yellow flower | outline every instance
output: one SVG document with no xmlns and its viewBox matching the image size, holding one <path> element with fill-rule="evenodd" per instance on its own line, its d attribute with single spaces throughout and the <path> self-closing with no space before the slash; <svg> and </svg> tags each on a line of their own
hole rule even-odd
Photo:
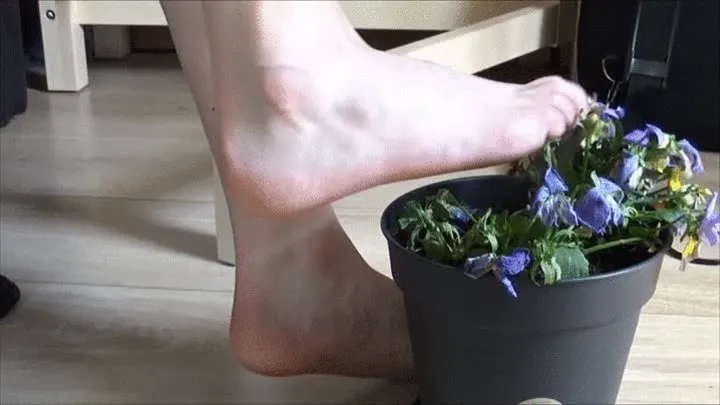
<svg viewBox="0 0 720 405">
<path fill-rule="evenodd" d="M 671 169 L 669 179 L 669 189 L 672 191 L 677 191 L 681 188 L 682 184 L 682 175 L 683 175 L 682 171 L 681 171 L 677 169 Z"/>
<path fill-rule="evenodd" d="M 688 243 L 686 245 L 682 252 L 682 259 L 684 260 L 689 258 L 693 258 L 697 253 L 699 245 L 699 240 L 694 237 L 689 237 Z"/>
</svg>

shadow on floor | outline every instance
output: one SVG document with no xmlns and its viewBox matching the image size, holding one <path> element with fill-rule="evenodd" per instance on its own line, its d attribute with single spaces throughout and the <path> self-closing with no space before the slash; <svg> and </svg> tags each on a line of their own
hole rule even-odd
<svg viewBox="0 0 720 405">
<path fill-rule="evenodd" d="M 117 199 L 111 199 L 92 197 L 65 197 L 31 194 L 24 194 L 5 192 L 0 198 L 4 202 L 22 205 L 49 216 L 57 216 L 74 221 L 99 227 L 114 233 L 152 244 L 178 253 L 192 255 L 210 261 L 217 261 L 216 252 L 216 236 L 179 227 L 159 221 L 133 206 L 139 202 Z"/>
<path fill-rule="evenodd" d="M 23 282 L 24 297 L 13 314 L 3 321 L 3 332 L 0 338 L 3 361 L 3 382 L 9 384 L 2 397 L 12 403 L 79 403 L 80 398 L 97 403 L 160 403 L 193 404 L 229 403 L 240 404 L 288 404 L 365 405 L 369 404 L 400 405 L 410 404 L 416 393 L 414 386 L 394 385 L 376 380 L 362 380 L 327 376 L 265 377 L 249 372 L 239 365 L 229 347 L 226 319 L 212 308 L 221 307 L 232 298 L 229 293 L 205 293 L 201 296 L 174 296 L 160 297 L 135 292 L 115 293 L 112 288 L 103 287 L 78 290 L 71 286 L 59 287 Z M 173 308 L 160 315 L 152 313 L 159 300 L 169 302 Z M 206 311 L 215 314 L 211 319 L 200 315 Z"/>
</svg>

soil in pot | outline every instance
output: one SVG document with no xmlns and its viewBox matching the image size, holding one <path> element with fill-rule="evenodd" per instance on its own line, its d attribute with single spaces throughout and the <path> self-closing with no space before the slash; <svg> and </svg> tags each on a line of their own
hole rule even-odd
<svg viewBox="0 0 720 405">
<path fill-rule="evenodd" d="M 395 236 L 396 219 L 402 214 L 406 201 L 423 198 L 444 187 L 475 209 L 516 210 L 528 204 L 530 184 L 522 179 L 506 176 L 488 176 L 458 179 L 429 185 L 411 192 L 393 201 L 382 215 L 382 230 L 388 241 L 393 276 L 404 296 L 421 400 L 423 404 L 515 404 L 533 398 L 550 398 L 566 404 L 608 404 L 616 400 L 641 308 L 654 293 L 664 251 L 649 254 L 640 249 L 623 249 L 595 255 L 591 258 L 605 272 L 581 279 L 563 280 L 550 287 L 534 285 L 523 272 L 513 280 L 519 297 L 515 300 L 507 294 L 494 277 L 490 276 L 474 280 L 464 275 L 461 269 L 435 262 L 408 250 Z"/>
</svg>

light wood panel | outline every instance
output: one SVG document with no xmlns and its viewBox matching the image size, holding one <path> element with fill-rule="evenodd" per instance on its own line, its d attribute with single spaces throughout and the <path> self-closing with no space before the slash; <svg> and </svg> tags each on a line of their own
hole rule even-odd
<svg viewBox="0 0 720 405">
<path fill-rule="evenodd" d="M 362 0 L 360 1 L 342 1 L 341 4 L 350 21 L 356 28 L 365 29 L 437 30 L 448 30 L 458 28 L 485 19 L 494 17 L 530 5 L 541 3 L 560 3 L 556 0 L 494 0 L 478 1 L 470 0 L 456 1 L 434 0 L 422 1 L 414 0 L 406 1 Z M 158 0 L 104 0 L 102 1 L 80 1 L 74 21 L 80 24 L 116 25 L 168 25 Z"/>
</svg>

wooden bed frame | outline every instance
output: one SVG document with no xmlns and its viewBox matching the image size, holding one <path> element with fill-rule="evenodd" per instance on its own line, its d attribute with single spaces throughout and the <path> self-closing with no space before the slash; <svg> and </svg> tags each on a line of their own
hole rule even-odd
<svg viewBox="0 0 720 405">
<path fill-rule="evenodd" d="M 443 33 L 395 48 L 391 52 L 438 63 L 465 73 L 474 73 L 544 48 L 561 46 L 566 62 L 573 65 L 575 35 L 579 0 L 565 0 L 387 1 L 342 1 L 342 5 L 354 26 L 359 29 L 410 30 L 437 30 Z M 125 27 L 144 25 L 168 25 L 158 0 L 39 0 L 48 91 L 78 92 L 88 85 L 88 75 L 83 26 L 105 27 L 95 32 L 96 53 L 108 58 L 125 56 L 129 51 L 129 40 Z M 221 262 L 234 263 L 234 252 L 228 214 L 224 196 L 216 176 L 216 230 L 218 257 Z"/>
</svg>

